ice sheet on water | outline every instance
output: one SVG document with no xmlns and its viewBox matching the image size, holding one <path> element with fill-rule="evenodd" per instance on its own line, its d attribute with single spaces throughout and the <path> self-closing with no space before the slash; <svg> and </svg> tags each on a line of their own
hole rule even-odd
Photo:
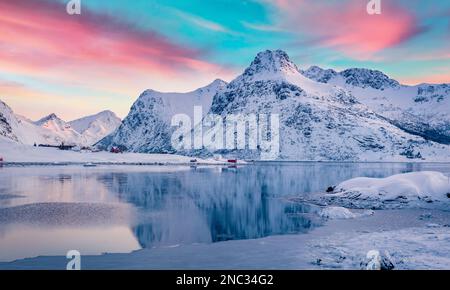
<svg viewBox="0 0 450 290">
<path fill-rule="evenodd" d="M 131 208 L 125 205 L 119 204 L 81 203 L 38 203 L 0 209 L 0 225 L 13 223 L 32 224 L 55 225 L 63 225 L 67 226 L 76 225 L 90 225 L 127 223 L 133 219 L 133 212 Z"/>
</svg>

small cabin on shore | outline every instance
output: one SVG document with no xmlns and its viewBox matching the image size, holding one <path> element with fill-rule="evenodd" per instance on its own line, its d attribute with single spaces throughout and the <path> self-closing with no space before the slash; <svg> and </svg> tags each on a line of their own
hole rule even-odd
<svg viewBox="0 0 450 290">
<path fill-rule="evenodd" d="M 73 145 L 66 145 L 63 143 L 60 145 L 53 145 L 45 144 L 41 144 L 37 145 L 40 147 L 49 148 L 57 148 L 61 150 L 71 150 L 75 147 L 77 146 Z"/>
</svg>

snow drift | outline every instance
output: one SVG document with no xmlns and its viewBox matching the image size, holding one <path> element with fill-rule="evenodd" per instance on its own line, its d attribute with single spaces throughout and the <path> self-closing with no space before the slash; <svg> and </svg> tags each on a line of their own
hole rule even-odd
<svg viewBox="0 0 450 290">
<path fill-rule="evenodd" d="M 404 206 L 423 206 L 427 204 L 437 204 L 446 206 L 450 206 L 450 178 L 442 173 L 429 171 L 422 171 L 395 175 L 385 178 L 373 178 L 361 177 L 352 179 L 345 181 L 338 185 L 333 193 L 326 196 L 339 204 L 344 204 L 348 207 L 367 208 L 396 208 Z"/>
</svg>

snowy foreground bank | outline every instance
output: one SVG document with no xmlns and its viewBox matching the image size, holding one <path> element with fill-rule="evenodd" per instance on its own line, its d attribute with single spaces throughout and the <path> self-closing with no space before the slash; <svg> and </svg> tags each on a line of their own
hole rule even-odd
<svg viewBox="0 0 450 290">
<path fill-rule="evenodd" d="M 32 163 L 39 164 L 68 163 L 92 163 L 115 164 L 189 164 L 193 158 L 185 156 L 170 154 L 155 154 L 127 153 L 115 154 L 107 152 L 86 152 L 64 151 L 54 148 L 35 147 L 27 145 L 23 145 L 6 141 L 0 139 L 0 157 L 2 157 L 5 163 L 23 163 L 28 164 Z M 221 164 L 226 163 L 226 160 L 203 159 L 195 158 L 201 164 Z"/>
<path fill-rule="evenodd" d="M 338 205 L 350 208 L 375 209 L 387 209 L 411 207 L 434 208 L 439 208 L 450 209 L 450 177 L 439 172 L 423 171 L 395 175 L 385 178 L 371 178 L 361 177 L 348 180 L 334 187 L 330 188 L 328 194 L 320 193 L 307 198 L 309 202 L 321 204 L 331 204 Z"/>
</svg>

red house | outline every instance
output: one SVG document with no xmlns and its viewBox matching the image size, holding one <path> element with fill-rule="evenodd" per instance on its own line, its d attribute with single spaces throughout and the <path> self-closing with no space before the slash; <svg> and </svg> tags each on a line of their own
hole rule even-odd
<svg viewBox="0 0 450 290">
<path fill-rule="evenodd" d="M 122 153 L 122 149 L 121 151 L 118 147 L 112 147 L 110 151 L 112 153 L 117 153 L 115 154 L 119 153 Z"/>
</svg>

